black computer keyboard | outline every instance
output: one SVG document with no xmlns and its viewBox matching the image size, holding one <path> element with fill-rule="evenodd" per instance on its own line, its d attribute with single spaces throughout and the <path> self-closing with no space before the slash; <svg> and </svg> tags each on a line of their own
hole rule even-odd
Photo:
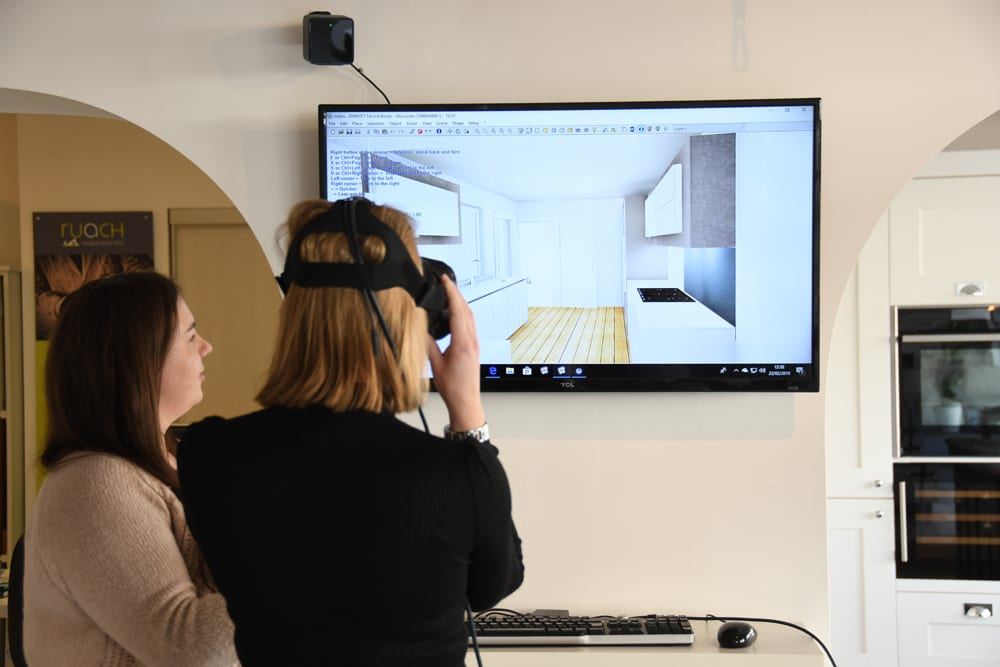
<svg viewBox="0 0 1000 667">
<path fill-rule="evenodd" d="M 694 641 L 694 632 L 687 618 L 681 615 L 609 616 L 578 616 L 555 614 L 519 613 L 505 610 L 480 612 L 473 620 L 479 645 L 534 646 L 583 645 L 588 646 L 665 645 L 691 645 Z"/>
</svg>

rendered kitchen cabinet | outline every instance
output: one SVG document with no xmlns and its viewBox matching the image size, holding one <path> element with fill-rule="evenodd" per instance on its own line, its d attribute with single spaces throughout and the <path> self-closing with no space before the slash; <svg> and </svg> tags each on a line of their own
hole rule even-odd
<svg viewBox="0 0 1000 667">
<path fill-rule="evenodd" d="M 499 361 L 511 361 L 511 349 L 510 336 L 528 320 L 527 295 L 527 280 L 519 278 L 511 279 L 490 279 L 461 287 L 464 296 L 468 299 L 473 312 L 483 357 Z"/>
<path fill-rule="evenodd" d="M 682 164 L 671 165 L 660 181 L 648 195 L 645 202 L 645 234 L 647 238 L 657 236 L 680 233 L 682 229 Z"/>
</svg>

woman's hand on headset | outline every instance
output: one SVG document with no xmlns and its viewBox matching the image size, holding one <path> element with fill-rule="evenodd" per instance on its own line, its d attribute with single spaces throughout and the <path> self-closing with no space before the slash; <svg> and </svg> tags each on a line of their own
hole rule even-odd
<svg viewBox="0 0 1000 667">
<path fill-rule="evenodd" d="M 472 430 L 481 427 L 486 421 L 480 395 L 480 369 L 479 346 L 472 309 L 452 280 L 443 274 L 441 281 L 447 294 L 450 313 L 451 340 L 443 354 L 432 336 L 428 335 L 428 354 L 436 388 L 441 395 L 448 409 L 451 430 L 456 432 Z"/>
</svg>

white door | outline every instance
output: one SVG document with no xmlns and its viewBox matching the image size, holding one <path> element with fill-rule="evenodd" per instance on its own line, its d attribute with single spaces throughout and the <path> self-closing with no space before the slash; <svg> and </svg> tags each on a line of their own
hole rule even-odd
<svg viewBox="0 0 1000 667">
<path fill-rule="evenodd" d="M 255 236 L 235 209 L 170 209 L 169 214 L 171 237 L 171 274 L 180 286 L 184 297 L 195 316 L 199 332 L 214 345 L 214 350 L 206 359 L 205 399 L 180 420 L 186 424 L 209 415 L 230 417 L 259 408 L 253 398 L 261 386 L 269 366 L 276 335 L 281 295 L 270 266 Z"/>
<path fill-rule="evenodd" d="M 560 272 L 559 229 L 557 223 L 549 221 L 535 221 L 519 224 L 519 231 L 521 270 L 529 280 L 528 305 L 533 306 L 552 306 L 559 305 L 560 282 Z"/>
<path fill-rule="evenodd" d="M 597 300 L 599 255 L 598 243 L 600 239 L 598 232 L 600 223 L 590 220 L 575 220 L 571 222 L 559 222 L 560 270 L 560 305 L 572 307 L 587 308 L 598 306 Z"/>
</svg>

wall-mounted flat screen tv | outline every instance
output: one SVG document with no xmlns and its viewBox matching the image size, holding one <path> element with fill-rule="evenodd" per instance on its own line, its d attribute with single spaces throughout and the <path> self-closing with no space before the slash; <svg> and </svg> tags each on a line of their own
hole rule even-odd
<svg viewBox="0 0 1000 667">
<path fill-rule="evenodd" d="M 405 210 L 414 220 L 421 255 L 445 261 L 454 268 L 462 291 L 474 310 L 480 340 L 482 388 L 488 391 L 735 391 L 805 392 L 818 391 L 820 116 L 819 98 L 722 101 L 369 105 L 319 105 L 319 150 L 322 197 L 332 200 L 358 195 Z"/>
</svg>

